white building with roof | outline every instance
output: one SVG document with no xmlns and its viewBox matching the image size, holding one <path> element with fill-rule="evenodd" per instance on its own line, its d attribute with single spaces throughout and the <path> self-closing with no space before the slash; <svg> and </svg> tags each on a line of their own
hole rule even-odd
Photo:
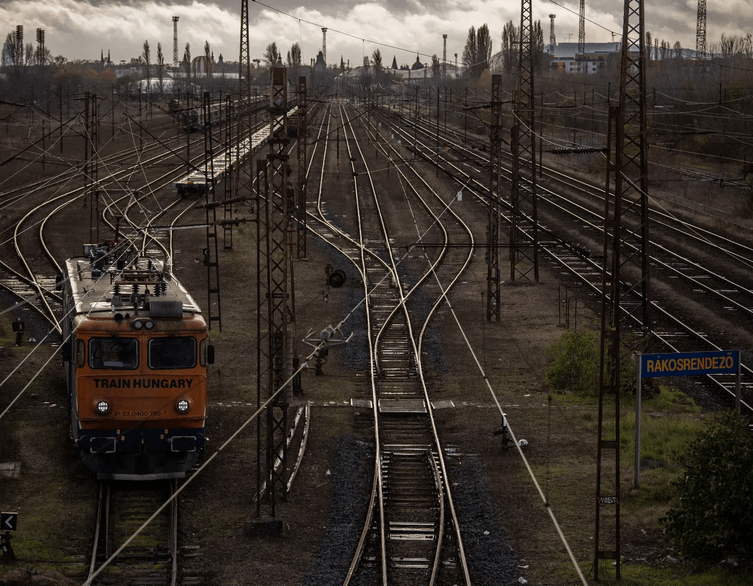
<svg viewBox="0 0 753 586">
<path fill-rule="evenodd" d="M 620 42 L 612 42 L 608 43 L 585 43 L 583 55 L 578 55 L 578 43 L 560 43 L 553 46 L 545 45 L 545 54 L 549 56 L 549 69 L 569 73 L 594 73 L 606 67 L 610 59 L 614 59 L 615 55 L 619 55 L 620 47 Z"/>
</svg>

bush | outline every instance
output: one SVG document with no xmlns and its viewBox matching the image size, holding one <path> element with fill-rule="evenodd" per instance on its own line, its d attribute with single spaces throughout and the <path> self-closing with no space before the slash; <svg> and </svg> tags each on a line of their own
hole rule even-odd
<svg viewBox="0 0 753 586">
<path fill-rule="evenodd" d="M 666 534 L 675 541 L 682 553 L 703 563 L 717 563 L 728 557 L 738 557 L 742 560 L 753 560 L 753 493 L 750 489 L 753 485 L 753 435 L 746 421 L 734 413 L 728 413 L 712 424 L 710 428 L 700 434 L 691 447 L 683 478 L 672 482 L 678 493 L 679 502 L 668 511 L 666 518 L 662 519 Z"/>
<path fill-rule="evenodd" d="M 597 396 L 599 391 L 599 367 L 600 359 L 599 332 L 592 330 L 568 330 L 562 334 L 559 340 L 548 347 L 545 353 L 554 360 L 546 372 L 546 381 L 554 389 L 577 393 L 586 395 Z M 628 392 L 634 389 L 635 375 L 634 361 L 629 353 L 622 347 L 621 354 L 620 385 L 623 393 Z"/>
<path fill-rule="evenodd" d="M 546 372 L 546 380 L 550 386 L 556 389 L 590 395 L 598 393 L 599 345 L 599 336 L 598 332 L 591 330 L 576 331 L 567 329 L 562 335 L 559 340 L 548 347 L 545 353 L 554 360 Z"/>
</svg>

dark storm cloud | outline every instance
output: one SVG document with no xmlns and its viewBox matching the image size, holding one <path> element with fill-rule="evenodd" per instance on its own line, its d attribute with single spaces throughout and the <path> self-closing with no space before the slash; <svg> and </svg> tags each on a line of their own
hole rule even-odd
<svg viewBox="0 0 753 586">
<path fill-rule="evenodd" d="M 509 20 L 520 23 L 520 1 L 478 0 L 373 0 L 308 1 L 292 0 L 267 1 L 268 8 L 250 0 L 249 11 L 253 55 L 260 56 L 268 43 L 275 41 L 284 53 L 295 41 L 301 44 L 305 61 L 315 56 L 322 46 L 322 27 L 327 27 L 328 60 L 343 58 L 358 64 L 378 47 L 389 62 L 395 54 L 399 63 L 413 62 L 417 51 L 425 62 L 433 54 L 441 55 L 443 48 L 442 34 L 448 34 L 448 57 L 462 52 L 469 28 L 488 24 L 495 50 L 499 50 L 502 27 Z M 172 15 L 180 16 L 179 39 L 181 56 L 186 42 L 190 43 L 196 56 L 207 40 L 216 54 L 221 53 L 234 59 L 238 52 L 240 2 L 236 0 L 119 0 L 0 0 L 0 22 L 6 23 L 9 32 L 21 23 L 29 31 L 45 28 L 48 49 L 71 58 L 98 58 L 100 50 L 110 48 L 120 60 L 138 56 L 145 39 L 155 46 L 160 41 L 164 48 L 172 47 Z M 664 0 L 644 6 L 646 28 L 656 38 L 694 48 L 697 0 Z M 726 0 L 708 5 L 707 40 L 716 43 L 722 34 L 746 34 L 753 30 L 753 0 Z M 586 39 L 595 42 L 612 41 L 610 30 L 620 34 L 622 29 L 622 2 L 615 0 L 592 0 L 586 4 Z M 533 17 L 547 24 L 549 13 L 556 14 L 556 32 L 559 42 L 578 37 L 578 0 L 550 2 L 541 0 L 533 5 Z"/>
</svg>

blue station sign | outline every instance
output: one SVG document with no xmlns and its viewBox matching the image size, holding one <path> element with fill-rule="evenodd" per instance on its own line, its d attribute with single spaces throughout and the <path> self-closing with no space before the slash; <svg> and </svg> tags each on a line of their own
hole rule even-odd
<svg viewBox="0 0 753 586">
<path fill-rule="evenodd" d="M 737 374 L 739 366 L 739 351 L 733 351 L 661 354 L 645 354 L 641 356 L 641 378 L 676 376 L 691 376 L 711 374 Z"/>
</svg>

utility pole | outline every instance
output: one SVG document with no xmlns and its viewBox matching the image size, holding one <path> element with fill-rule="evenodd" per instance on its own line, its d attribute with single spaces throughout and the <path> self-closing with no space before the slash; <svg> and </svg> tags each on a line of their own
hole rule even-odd
<svg viewBox="0 0 753 586">
<path fill-rule="evenodd" d="M 225 172 L 223 176 L 223 197 L 224 201 L 223 228 L 223 250 L 233 250 L 233 224 L 232 219 L 234 201 L 233 198 L 233 184 L 234 174 L 232 153 L 234 144 L 233 139 L 233 123 L 236 104 L 229 93 L 225 98 L 225 141 L 223 147 L 225 166 Z"/>
<path fill-rule="evenodd" d="M 555 27 L 554 22 L 557 14 L 549 14 L 550 22 L 550 54 L 552 54 L 556 45 Z"/>
<path fill-rule="evenodd" d="M 287 452 L 286 443 L 288 399 L 289 387 L 283 388 L 291 373 L 289 354 L 292 343 L 289 327 L 293 320 L 294 311 L 291 305 L 293 276 L 288 238 L 291 204 L 288 187 L 287 83 L 286 70 L 279 61 L 271 70 L 269 114 L 270 113 L 269 153 L 266 160 L 257 164 L 258 209 L 257 236 L 257 317 L 257 355 L 258 359 L 257 380 L 257 399 L 259 407 L 274 396 L 266 411 L 266 417 L 260 418 L 257 446 L 257 517 L 261 514 L 260 503 L 265 489 L 271 508 L 271 516 L 275 518 L 277 494 L 286 499 Z M 265 428 L 262 437 L 262 424 Z"/>
<path fill-rule="evenodd" d="M 538 230 L 537 207 L 535 111 L 534 94 L 532 20 L 532 0 L 522 0 L 517 96 L 514 101 L 514 121 L 511 144 L 513 163 L 511 198 L 510 255 L 510 281 L 523 278 L 538 282 Z"/>
<path fill-rule="evenodd" d="M 579 71 L 582 73 L 587 73 L 586 69 L 587 67 L 584 54 L 585 54 L 585 0 L 580 0 L 579 21 L 578 51 L 575 59 L 580 59 L 579 66 Z"/>
<path fill-rule="evenodd" d="M 447 34 L 443 34 L 443 67 L 442 76 L 446 81 L 447 73 Z"/>
<path fill-rule="evenodd" d="M 706 0 L 698 0 L 697 15 L 696 44 L 696 58 L 704 58 L 706 53 Z"/>
<path fill-rule="evenodd" d="M 211 104 L 211 98 L 209 92 L 204 92 L 202 101 L 204 136 L 204 160 L 206 227 L 206 246 L 203 252 L 204 262 L 207 268 L 207 305 L 206 312 L 208 329 L 212 329 L 212 323 L 216 321 L 221 333 L 221 296 L 220 287 L 216 204 L 216 184 L 213 165 L 214 153 L 212 133 Z M 212 309 L 216 302 L 216 315 Z"/>
<path fill-rule="evenodd" d="M 85 179 L 85 200 L 89 199 L 90 219 L 90 242 L 99 243 L 99 215 L 98 152 L 98 100 L 96 95 L 86 91 L 85 96 L 85 110 L 84 115 L 85 131 L 84 135 L 85 145 L 85 167 L 84 171 Z"/>
<path fill-rule="evenodd" d="M 179 16 L 172 16 L 173 28 L 173 64 L 175 69 L 177 69 L 179 65 L 178 39 L 178 26 Z"/>
<path fill-rule="evenodd" d="M 651 331 L 650 300 L 648 194 L 646 124 L 646 63 L 643 0 L 624 0 L 624 12 L 621 61 L 619 106 L 610 108 L 609 115 L 607 173 L 605 200 L 602 284 L 602 306 L 600 346 L 599 393 L 594 549 L 594 579 L 598 580 L 599 560 L 615 560 L 616 578 L 620 578 L 620 392 L 621 332 L 624 325 L 641 323 L 644 337 Z M 627 350 L 632 353 L 639 349 L 634 347 Z"/>
<path fill-rule="evenodd" d="M 579 21 L 578 49 L 578 54 L 582 56 L 585 52 L 585 0 L 580 0 Z"/>
<path fill-rule="evenodd" d="M 487 262 L 487 321 L 493 321 L 500 322 L 500 280 L 499 257 L 499 214 L 501 193 L 500 188 L 501 154 L 502 140 L 501 75 L 495 74 L 492 78 L 491 108 L 490 149 L 490 180 L 488 196 Z"/>
<path fill-rule="evenodd" d="M 232 199 L 236 201 L 242 201 L 252 198 L 254 182 L 252 164 L 252 157 L 245 155 L 251 149 L 253 134 L 255 126 L 256 106 L 256 95 L 252 96 L 251 71 L 251 64 L 249 44 L 249 29 L 248 0 L 242 0 L 241 11 L 239 74 L 239 84 L 238 103 L 236 109 L 238 116 L 238 134 L 235 143 L 236 154 L 235 158 L 236 162 L 234 171 L 235 177 L 233 184 L 234 195 Z"/>
<path fill-rule="evenodd" d="M 305 76 L 300 76 L 298 82 L 298 136 L 297 141 L 298 179 L 296 209 L 297 229 L 297 259 L 307 259 L 307 220 L 306 207 L 307 203 L 306 196 L 307 178 L 306 174 L 307 168 L 307 80 Z"/>
</svg>

